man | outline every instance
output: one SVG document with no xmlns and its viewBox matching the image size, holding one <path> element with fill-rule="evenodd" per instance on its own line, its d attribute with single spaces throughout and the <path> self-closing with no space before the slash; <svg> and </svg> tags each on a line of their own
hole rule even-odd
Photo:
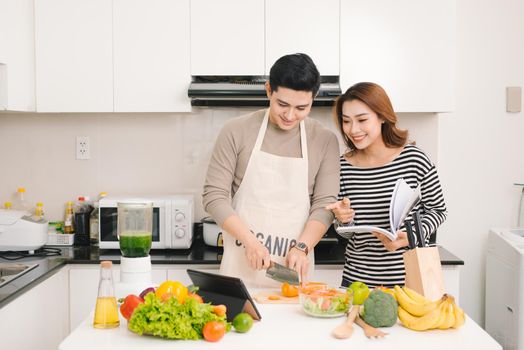
<svg viewBox="0 0 524 350">
<path fill-rule="evenodd" d="M 220 270 L 222 274 L 236 276 L 252 286 L 275 286 L 274 282 L 267 278 L 264 270 L 268 268 L 271 260 L 284 264 L 298 272 L 302 281 L 306 281 L 308 275 L 314 268 L 313 248 L 323 236 L 333 219 L 332 213 L 324 207 L 336 201 L 339 189 L 339 150 L 336 136 L 318 122 L 307 117 L 320 84 L 319 72 L 310 57 L 304 54 L 293 54 L 281 57 L 271 68 L 269 80 L 265 86 L 271 107 L 229 121 L 222 129 L 217 139 L 210 162 L 204 187 L 203 200 L 204 209 L 212 216 L 223 229 L 224 252 Z"/>
</svg>

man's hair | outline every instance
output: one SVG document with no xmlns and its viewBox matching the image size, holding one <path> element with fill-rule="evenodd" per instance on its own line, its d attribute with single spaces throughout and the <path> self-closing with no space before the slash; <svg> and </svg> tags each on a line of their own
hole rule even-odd
<svg viewBox="0 0 524 350">
<path fill-rule="evenodd" d="M 320 87 L 320 75 L 314 63 L 310 57 L 303 53 L 297 53 L 283 56 L 274 63 L 270 70 L 269 83 L 272 91 L 277 91 L 279 87 L 283 87 L 299 91 L 311 91 L 314 98 L 315 97 Z"/>
</svg>

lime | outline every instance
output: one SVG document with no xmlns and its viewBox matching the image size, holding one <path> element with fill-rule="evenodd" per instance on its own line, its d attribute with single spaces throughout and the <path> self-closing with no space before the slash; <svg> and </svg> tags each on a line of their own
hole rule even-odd
<svg viewBox="0 0 524 350">
<path fill-rule="evenodd" d="M 253 318 L 248 313 L 242 312 L 244 313 L 240 313 L 234 317 L 233 321 L 233 325 L 236 331 L 240 333 L 244 333 L 248 332 L 251 328 L 253 324 Z"/>
</svg>

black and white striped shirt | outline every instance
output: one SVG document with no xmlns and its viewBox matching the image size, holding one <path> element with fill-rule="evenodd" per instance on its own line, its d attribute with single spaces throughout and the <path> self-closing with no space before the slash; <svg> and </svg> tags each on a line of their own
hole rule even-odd
<svg viewBox="0 0 524 350">
<path fill-rule="evenodd" d="M 421 210 L 422 223 L 426 241 L 446 218 L 447 212 L 441 187 L 435 166 L 421 150 L 412 145 L 406 145 L 399 155 L 390 163 L 383 166 L 370 168 L 359 168 L 348 163 L 342 155 L 340 159 L 341 165 L 340 188 L 339 198 L 348 197 L 355 212 L 354 223 L 358 225 L 374 225 L 389 230 L 389 203 L 397 179 L 402 178 L 414 189 L 421 183 L 422 199 L 412 212 Z M 355 281 L 361 281 L 372 287 L 382 285 L 391 287 L 396 284 L 404 285 L 405 273 L 402 255 L 406 248 L 392 252 L 388 252 L 380 241 L 369 233 L 361 233 L 352 235 L 347 244 L 345 254 L 345 262 L 342 285 L 346 286 Z M 405 220 L 412 220 L 410 213 Z M 400 230 L 405 230 L 403 225 Z"/>
</svg>

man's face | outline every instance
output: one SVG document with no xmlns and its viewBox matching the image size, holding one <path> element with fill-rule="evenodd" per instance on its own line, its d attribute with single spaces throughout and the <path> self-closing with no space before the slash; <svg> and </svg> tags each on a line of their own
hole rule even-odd
<svg viewBox="0 0 524 350">
<path fill-rule="evenodd" d="M 266 90 L 268 98 L 270 102 L 269 118 L 270 122 L 276 125 L 283 130 L 290 130 L 294 128 L 303 120 L 307 117 L 311 109 L 313 100 L 313 93 L 310 91 L 298 91 L 283 87 L 279 87 L 276 91 L 272 91 L 268 82 L 266 82 Z"/>
</svg>

